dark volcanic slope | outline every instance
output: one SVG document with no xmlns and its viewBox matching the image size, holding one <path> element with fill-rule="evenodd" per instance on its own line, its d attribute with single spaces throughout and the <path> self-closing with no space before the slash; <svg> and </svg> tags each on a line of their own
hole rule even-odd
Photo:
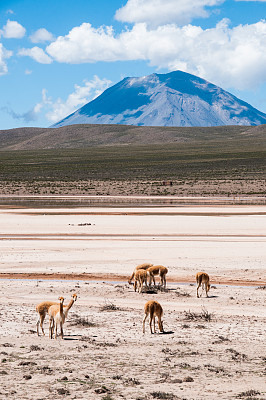
<svg viewBox="0 0 266 400">
<path fill-rule="evenodd" d="M 181 127 L 142 127 L 126 125 L 73 125 L 57 128 L 20 128 L 0 131 L 0 150 L 25 150 L 46 149 L 77 148 L 118 145 L 145 144 L 160 144 L 177 143 L 220 140 L 226 141 L 232 139 L 241 140 L 241 138 L 260 138 L 266 135 L 266 125 L 254 127 L 238 126 L 204 127 L 193 127 L 189 128 Z"/>
</svg>

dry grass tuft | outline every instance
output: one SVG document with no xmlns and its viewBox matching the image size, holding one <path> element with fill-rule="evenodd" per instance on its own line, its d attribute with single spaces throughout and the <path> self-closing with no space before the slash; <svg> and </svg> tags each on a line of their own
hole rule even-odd
<svg viewBox="0 0 266 400">
<path fill-rule="evenodd" d="M 265 290 L 266 289 L 266 285 L 262 285 L 264 286 L 259 286 L 255 289 L 260 289 Z"/>
<path fill-rule="evenodd" d="M 157 392 L 152 392 L 151 395 L 153 398 L 157 399 L 170 400 L 174 400 L 178 398 L 172 393 L 168 393 L 159 391 Z"/>
<path fill-rule="evenodd" d="M 92 327 L 96 327 L 97 325 L 97 324 L 93 322 L 88 319 L 88 315 L 87 317 L 83 317 L 77 314 L 73 314 L 72 319 L 70 323 L 71 326 L 77 326 Z"/>
<path fill-rule="evenodd" d="M 122 309 L 114 304 L 115 303 L 105 301 L 105 304 L 104 305 L 100 307 L 100 311 L 117 311 Z"/>
<path fill-rule="evenodd" d="M 230 348 L 225 351 L 231 353 L 231 356 L 234 361 L 245 361 L 249 358 L 244 354 L 242 354 L 235 350 L 231 348 Z"/>
<path fill-rule="evenodd" d="M 191 294 L 186 291 L 178 289 L 175 291 L 176 296 L 179 297 L 191 297 Z"/>
<path fill-rule="evenodd" d="M 237 395 L 237 398 L 253 398 L 255 400 L 253 396 L 260 395 L 260 392 L 252 389 L 245 392 L 242 392 Z"/>
<path fill-rule="evenodd" d="M 201 312 L 200 313 L 188 311 L 184 311 L 186 321 L 187 320 L 194 321 L 203 320 L 209 322 L 213 319 L 213 313 L 210 313 L 203 307 Z"/>
</svg>

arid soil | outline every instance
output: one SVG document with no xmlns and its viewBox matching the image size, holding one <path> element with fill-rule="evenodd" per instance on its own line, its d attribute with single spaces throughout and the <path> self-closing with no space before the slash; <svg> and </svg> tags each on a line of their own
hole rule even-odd
<svg viewBox="0 0 266 400">
<path fill-rule="evenodd" d="M 211 400 L 244 399 L 261 400 L 266 398 L 266 361 L 265 342 L 266 320 L 265 306 L 266 284 L 266 206 L 253 206 L 132 208 L 13 209 L 1 208 L 0 213 L 0 286 L 2 301 L 0 313 L 0 399 L 49 399 L 149 400 L 156 399 Z M 36 305 L 43 300 L 58 301 L 58 296 L 63 296 L 67 305 L 73 293 L 79 296 L 70 311 L 64 327 L 64 338 L 50 339 L 48 333 L 48 316 L 44 325 L 46 336 L 37 336 L 36 329 L 37 314 L 35 310 Z M 133 287 L 126 282 L 137 263 L 148 262 L 165 265 L 168 269 L 166 291 L 155 288 L 141 294 L 135 293 Z M 157 300 L 163 307 L 164 333 L 151 334 L 146 320 L 146 332 L 142 333 L 143 308 L 147 300 Z M 211 287 L 208 299 L 200 290 L 201 298 L 196 298 L 195 272 L 205 270 L 211 276 Z"/>
<path fill-rule="evenodd" d="M 1 385 L 0 398 L 33 399 L 182 399 L 265 399 L 265 369 L 266 365 L 265 342 L 265 288 L 216 285 L 211 288 L 209 299 L 203 295 L 197 300 L 195 285 L 177 285 L 169 284 L 167 292 L 137 294 L 126 282 L 63 281 L 43 280 L 1 280 L 1 292 L 7 294 L 3 300 L 1 310 L 1 328 L 0 351 L 1 356 L 0 375 Z M 44 325 L 46 336 L 37 337 L 35 305 L 44 299 L 56 301 L 59 295 L 65 297 L 67 304 L 72 293 L 77 293 L 78 299 L 70 311 L 68 319 L 64 326 L 65 337 L 51 340 L 48 336 L 48 317 Z M 147 320 L 145 335 L 142 330 L 143 309 L 145 302 L 152 299 L 159 301 L 164 310 L 164 334 L 151 335 Z"/>
<path fill-rule="evenodd" d="M 156 181 L 142 180 L 102 180 L 59 181 L 53 181 L 49 182 L 49 180 L 33 182 L 16 181 L 0 181 L 0 191 L 1 195 L 59 195 L 85 195 L 136 196 L 157 196 L 161 195 L 174 196 L 225 196 L 232 197 L 241 195 L 248 196 L 265 196 L 265 179 L 236 179 L 210 179 L 204 180 L 196 179 L 176 180 L 166 181 L 160 180 Z"/>
</svg>

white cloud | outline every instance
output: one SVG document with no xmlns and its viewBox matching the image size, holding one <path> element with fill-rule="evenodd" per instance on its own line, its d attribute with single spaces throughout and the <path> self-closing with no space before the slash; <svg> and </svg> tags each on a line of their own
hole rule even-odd
<svg viewBox="0 0 266 400">
<path fill-rule="evenodd" d="M 59 62 L 75 63 L 105 61 L 115 61 L 118 59 L 126 59 L 126 56 L 123 58 L 123 49 L 120 48 L 119 41 L 114 36 L 114 32 L 112 27 L 101 27 L 97 29 L 92 27 L 90 23 L 83 23 L 83 24 L 72 29 L 66 37 L 60 36 L 46 48 L 48 54 Z"/>
<path fill-rule="evenodd" d="M 20 24 L 16 21 L 11 21 L 9 19 L 1 32 L 5 38 L 16 38 L 18 39 L 23 38 L 26 32 L 26 29 Z"/>
<path fill-rule="evenodd" d="M 92 100 L 98 96 L 106 89 L 110 86 L 112 82 L 106 79 L 101 79 L 95 75 L 92 81 L 85 81 L 83 86 L 75 85 L 75 91 L 69 95 L 64 102 L 60 97 L 54 102 L 49 105 L 50 110 L 45 114 L 48 120 L 54 123 L 60 120 L 73 112 L 88 102 Z"/>
<path fill-rule="evenodd" d="M 42 89 L 42 98 L 40 102 L 36 103 L 34 107 L 24 113 L 19 113 L 8 107 L 2 107 L 1 110 L 6 112 L 15 119 L 24 121 L 25 123 L 29 123 L 33 121 L 37 121 L 41 115 L 44 115 L 50 123 L 54 123 L 65 117 L 84 105 L 98 96 L 113 83 L 106 79 L 100 79 L 96 74 L 91 81 L 84 81 L 82 85 L 75 85 L 74 90 L 67 98 L 65 101 L 60 98 L 54 101 L 47 94 L 47 89 Z"/>
<path fill-rule="evenodd" d="M 32 74 L 32 70 L 26 69 L 25 71 L 25 75 L 31 75 Z"/>
<path fill-rule="evenodd" d="M 30 40 L 34 43 L 39 43 L 49 41 L 53 41 L 54 39 L 53 34 L 48 31 L 44 28 L 41 28 L 36 31 L 30 36 Z"/>
<path fill-rule="evenodd" d="M 44 88 L 42 91 L 42 102 L 38 103 L 32 108 L 28 111 L 24 113 L 18 113 L 9 107 L 1 107 L 1 110 L 4 111 L 9 114 L 12 118 L 16 120 L 20 120 L 26 123 L 29 123 L 33 121 L 37 121 L 40 113 L 46 104 L 50 104 L 51 103 L 50 99 L 47 98 L 46 90 Z"/>
<path fill-rule="evenodd" d="M 6 59 L 10 58 L 12 55 L 12 51 L 10 51 L 6 50 L 2 44 L 0 42 L 0 75 L 3 75 L 7 73 L 8 71 L 7 65 L 6 63 Z"/>
<path fill-rule="evenodd" d="M 96 29 L 89 24 L 84 24 L 71 30 L 67 36 L 60 37 L 46 48 L 47 53 L 58 62 L 73 63 L 90 63 L 100 61 L 146 60 L 153 66 L 160 68 L 167 68 L 171 70 L 179 69 L 196 74 L 212 82 L 225 87 L 234 87 L 239 89 L 250 88 L 266 81 L 266 21 L 261 21 L 251 25 L 241 25 L 230 28 L 230 20 L 224 19 L 214 28 L 205 30 L 198 26 L 188 25 L 181 27 L 171 24 L 149 29 L 145 23 L 135 24 L 133 28 L 116 35 L 111 27 L 103 27 Z"/>
<path fill-rule="evenodd" d="M 28 49 L 23 48 L 19 50 L 18 55 L 23 56 L 28 56 L 35 60 L 36 61 L 43 64 L 48 64 L 52 63 L 53 60 L 44 52 L 44 50 L 36 46 L 35 47 Z"/>
<path fill-rule="evenodd" d="M 193 18 L 202 17 L 208 17 L 209 13 L 206 7 L 218 6 L 226 0 L 128 0 L 125 6 L 117 10 L 115 17 L 117 20 L 125 22 L 136 23 L 144 22 L 152 26 L 156 26 L 168 23 L 175 23 L 179 25 L 187 24 L 193 20 Z"/>
</svg>

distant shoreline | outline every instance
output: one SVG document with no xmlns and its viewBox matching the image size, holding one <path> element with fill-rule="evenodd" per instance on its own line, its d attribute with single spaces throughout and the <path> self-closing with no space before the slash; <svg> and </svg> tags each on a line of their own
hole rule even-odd
<svg viewBox="0 0 266 400">
<path fill-rule="evenodd" d="M 0 208 L 11 207 L 9 208 L 30 207 L 115 207 L 149 207 L 184 206 L 196 206 L 206 205 L 210 206 L 225 205 L 266 205 L 266 196 L 205 196 L 150 196 L 129 196 L 87 195 L 0 195 Z"/>
<path fill-rule="evenodd" d="M 79 281 L 77 280 L 86 281 L 98 281 L 127 282 L 129 275 L 111 274 L 100 274 L 102 273 L 95 274 L 85 273 L 81 274 L 55 273 L 9 273 L 0 273 L 0 279 L 8 279 L 31 280 L 70 280 Z M 266 285 L 266 281 L 235 279 L 228 279 L 212 276 L 211 284 L 217 284 L 239 286 L 262 286 Z M 189 276 L 181 277 L 169 277 L 166 281 L 173 283 L 186 283 L 190 284 L 195 283 L 195 279 Z"/>
</svg>

